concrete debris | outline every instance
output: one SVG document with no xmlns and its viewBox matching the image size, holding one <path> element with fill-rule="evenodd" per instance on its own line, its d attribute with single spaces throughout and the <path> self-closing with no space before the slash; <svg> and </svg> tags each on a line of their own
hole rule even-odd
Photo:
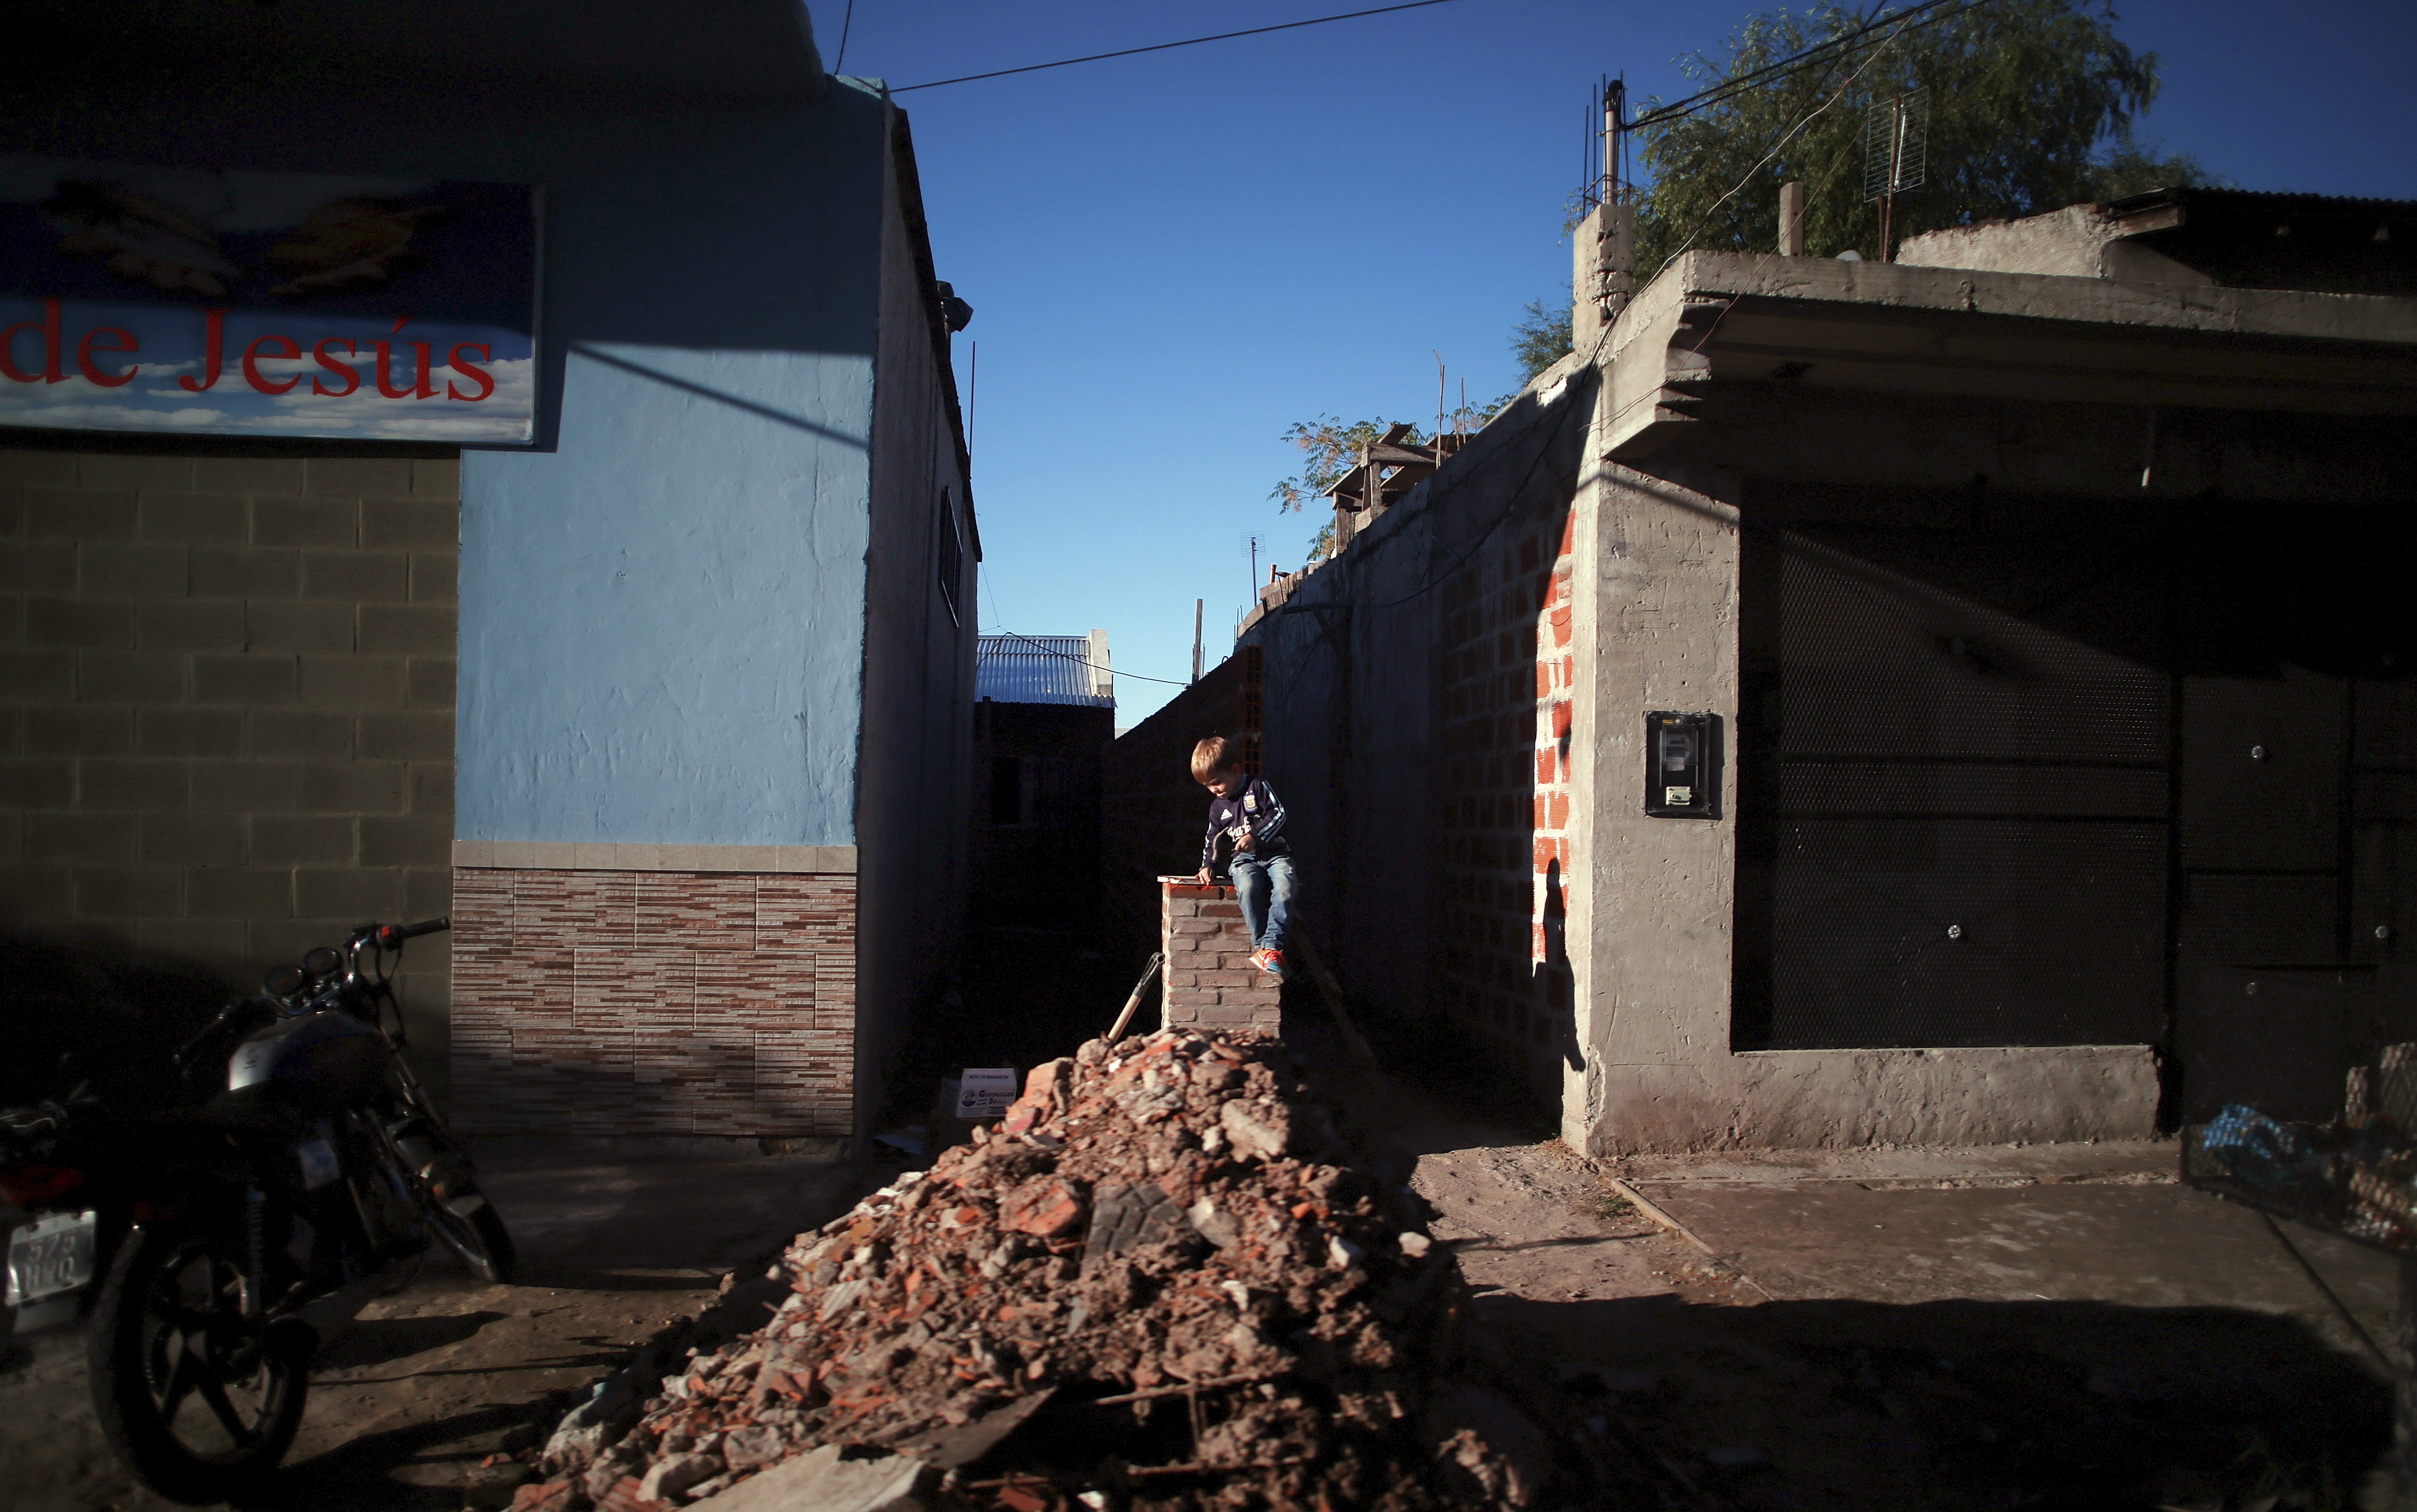
<svg viewBox="0 0 2417 1512">
<path fill-rule="evenodd" d="M 1306 1088 L 1272 1037 L 1178 1031 L 1086 1047 L 1034 1071 L 1003 1122 L 791 1245 L 747 1303 L 762 1324 L 665 1368 L 644 1359 L 601 1384 L 533 1457 L 544 1479 L 520 1488 L 514 1506 L 554 1512 L 831 1507 L 1121 1512 L 1274 1508 L 1467 1509 L 1651 1503 L 1644 1474 L 1611 1439 L 1540 1428 L 1568 1415 L 1550 1385 L 1521 1378 L 1467 1338 L 1469 1294 L 1448 1250 L 1428 1239 L 1404 1161 L 1365 1149 Z"/>
<path fill-rule="evenodd" d="M 772 1470 L 690 1505 L 701 1512 L 923 1512 L 936 1505 L 929 1494 L 939 1474 L 931 1465 L 902 1455 L 889 1455 L 868 1459 L 844 1459 L 841 1448 L 834 1444 L 791 1459 Z"/>
</svg>

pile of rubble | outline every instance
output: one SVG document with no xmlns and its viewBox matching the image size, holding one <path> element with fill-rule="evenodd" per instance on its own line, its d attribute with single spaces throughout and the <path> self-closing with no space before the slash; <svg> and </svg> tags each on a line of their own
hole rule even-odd
<svg viewBox="0 0 2417 1512">
<path fill-rule="evenodd" d="M 767 1276 L 753 1327 L 661 1374 L 638 1367 L 605 1383 L 553 1434 L 514 1506 L 554 1512 L 830 1505 L 833 1492 L 772 1496 L 782 1478 L 858 1469 L 889 1479 L 863 1505 L 1156 1512 L 1182 1508 L 1467 1508 L 1582 1502 L 1598 1505 L 1633 1470 L 1600 1431 L 1548 1435 L 1538 1424 L 1561 1414 L 1467 1338 L 1467 1293 L 1450 1256 L 1430 1243 L 1402 1170 L 1364 1151 L 1300 1082 L 1272 1038 L 1177 1032 L 1085 1047 L 1034 1071 L 1005 1121 L 796 1241 Z"/>
</svg>

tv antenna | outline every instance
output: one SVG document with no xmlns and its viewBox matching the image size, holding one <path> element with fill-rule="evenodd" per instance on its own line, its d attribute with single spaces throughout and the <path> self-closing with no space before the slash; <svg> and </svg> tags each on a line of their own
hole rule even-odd
<svg viewBox="0 0 2417 1512">
<path fill-rule="evenodd" d="M 1926 88 L 1920 88 L 1877 100 L 1866 110 L 1862 134 L 1864 202 L 1878 204 L 1878 246 L 1881 262 L 1893 261 L 1893 209 L 1896 196 L 1926 183 L 1926 151 L 1931 102 Z"/>
</svg>

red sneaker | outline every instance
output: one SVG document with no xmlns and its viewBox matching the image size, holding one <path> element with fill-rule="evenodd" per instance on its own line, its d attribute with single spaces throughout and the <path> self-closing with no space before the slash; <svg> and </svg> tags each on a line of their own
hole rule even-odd
<svg viewBox="0 0 2417 1512">
<path fill-rule="evenodd" d="M 1254 951 L 1249 958 L 1253 963 L 1280 985 L 1285 979 L 1284 959 L 1281 950 L 1261 948 Z"/>
</svg>

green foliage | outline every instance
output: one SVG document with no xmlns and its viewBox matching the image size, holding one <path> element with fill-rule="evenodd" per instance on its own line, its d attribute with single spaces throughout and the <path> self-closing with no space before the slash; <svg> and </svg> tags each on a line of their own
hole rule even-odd
<svg viewBox="0 0 2417 1512">
<path fill-rule="evenodd" d="M 1754 85 L 1703 111 L 1641 129 L 1638 147 L 1653 184 L 1637 207 L 1636 271 L 1640 287 L 1683 249 L 1775 249 L 1779 187 L 1794 179 L 1807 185 L 1806 252 L 1824 257 L 1852 248 L 1877 255 L 1876 208 L 1862 200 L 1861 133 L 1866 105 L 1921 86 L 1929 90 L 1928 184 L 1897 198 L 1894 230 L 1897 238 L 1984 219 L 2020 217 L 2168 184 L 2205 182 L 2206 174 L 2188 157 L 2157 158 L 2132 140 L 2130 124 L 2158 92 L 2156 54 L 2133 53 L 2111 33 L 2112 6 L 2087 0 L 1999 0 Z M 1756 12 L 1727 41 L 1718 62 L 1699 54 L 1680 64 L 1687 78 L 1706 87 L 1857 29 L 1857 12 L 1826 2 L 1806 10 Z"/>
<path fill-rule="evenodd" d="M 1282 436 L 1308 456 L 1300 474 L 1279 482 L 1269 495 L 1286 512 L 1299 512 L 1310 499 L 1321 497 L 1358 464 L 1361 454 L 1389 431 L 1391 423 L 1378 417 L 1347 424 L 1323 415 L 1311 422 L 1296 422 Z M 1420 439 L 1414 427 L 1408 444 L 1417 445 Z"/>
<path fill-rule="evenodd" d="M 1312 421 L 1294 423 L 1282 436 L 1307 456 L 1301 473 L 1278 482 L 1269 496 L 1285 512 L 1300 511 L 1313 500 L 1319 500 L 1359 463 L 1364 450 L 1383 437 L 1395 423 L 1379 417 L 1346 423 L 1324 415 Z M 1471 431 L 1482 427 L 1517 396 L 1507 395 L 1482 406 L 1470 405 L 1443 416 L 1445 428 Z M 1333 523 L 1330 516 L 1308 546 L 1310 560 L 1323 560 L 1333 549 Z M 1401 444 L 1416 447 L 1431 441 L 1414 423 L 1401 439 Z"/>
<path fill-rule="evenodd" d="M 1524 381 L 1531 381 L 1573 349 L 1572 327 L 1572 301 L 1566 294 L 1550 309 L 1543 299 L 1531 300 L 1525 308 L 1525 316 L 1513 328 L 1510 344 Z M 1506 401 L 1497 401 L 1492 409 L 1497 412 Z"/>
</svg>

